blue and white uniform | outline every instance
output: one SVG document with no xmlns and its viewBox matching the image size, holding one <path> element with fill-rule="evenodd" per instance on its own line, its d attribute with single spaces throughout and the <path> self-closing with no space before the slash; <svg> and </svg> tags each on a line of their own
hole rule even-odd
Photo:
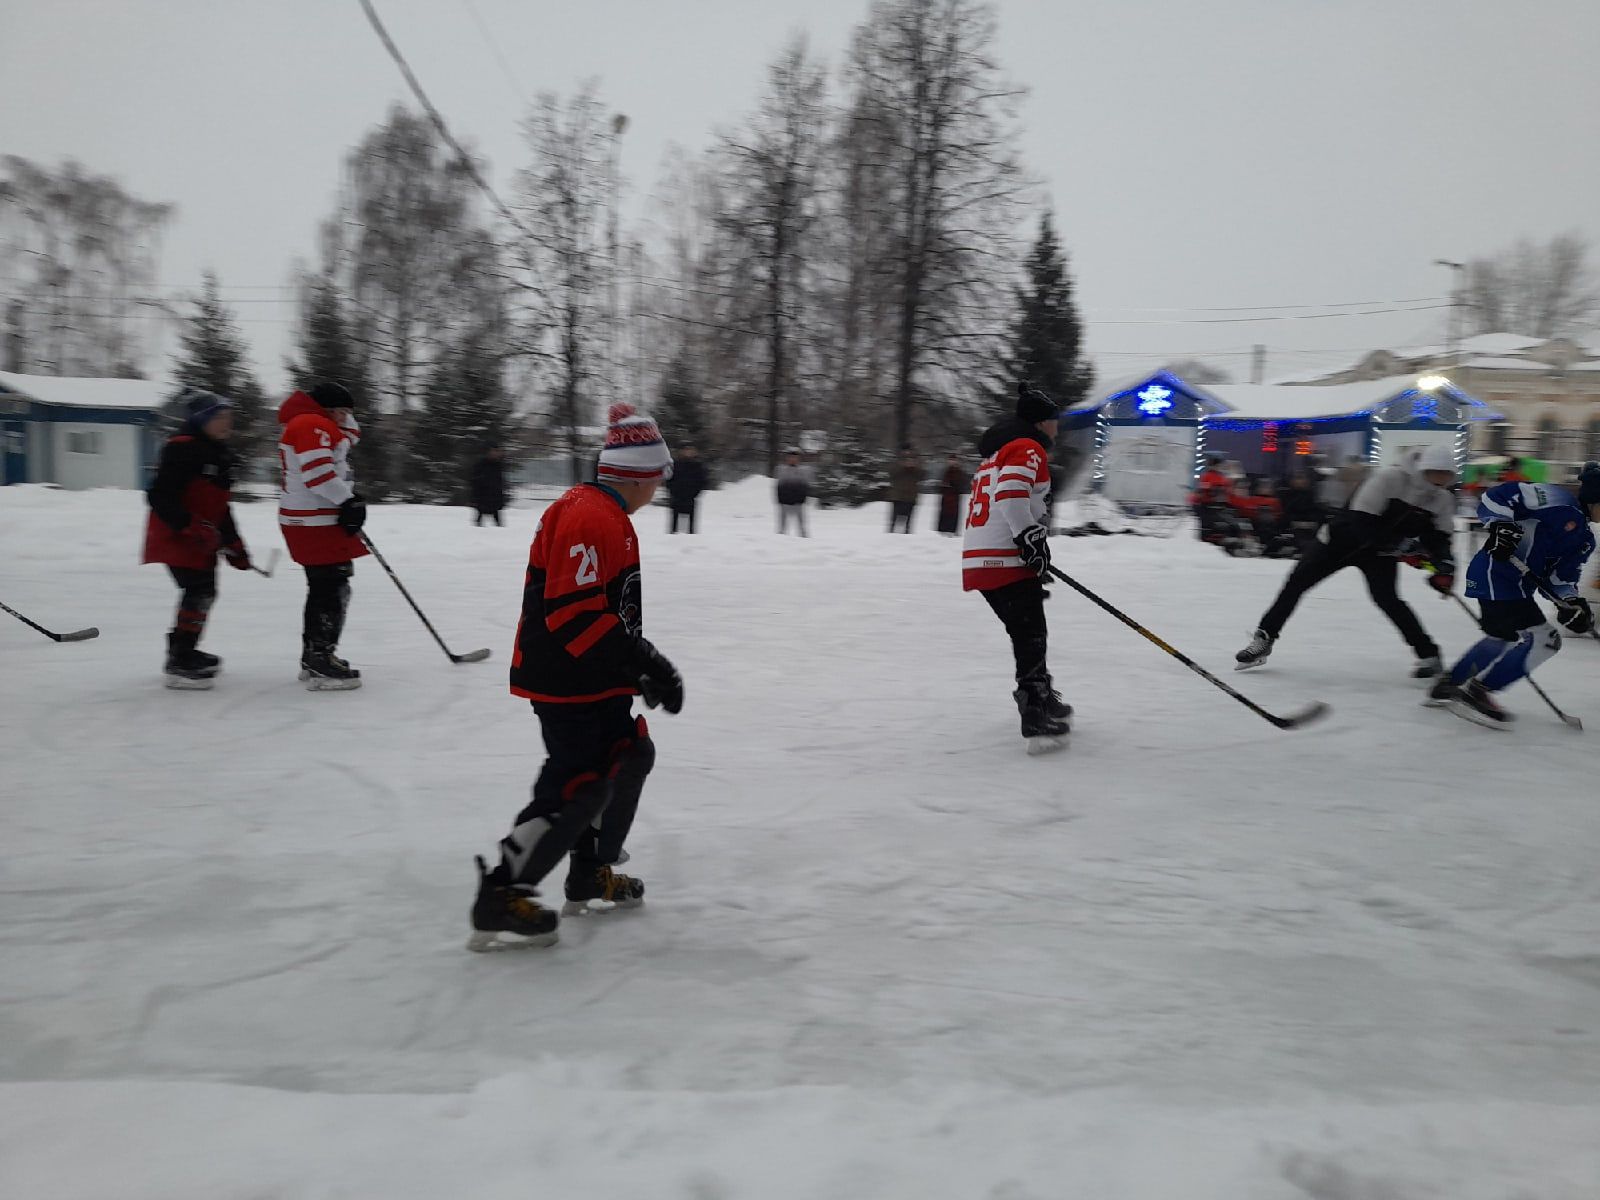
<svg viewBox="0 0 1600 1200">
<path fill-rule="evenodd" d="M 1487 692 L 1497 692 L 1526 676 L 1560 649 L 1562 635 L 1536 602 L 1542 583 L 1554 597 L 1576 597 L 1583 564 L 1597 546 L 1584 509 L 1571 491 L 1546 484 L 1503 483 L 1485 492 L 1480 501 L 1479 516 L 1484 523 L 1509 522 L 1522 528 L 1522 537 L 1513 557 L 1527 566 L 1525 573 L 1515 561 L 1497 561 L 1483 549 L 1476 554 L 1467 571 L 1466 595 L 1480 602 L 1485 636 L 1452 667 L 1451 680 L 1458 686 L 1475 679 Z"/>
<path fill-rule="evenodd" d="M 1556 596 L 1564 598 L 1577 595 L 1582 565 L 1597 546 L 1586 516 L 1575 495 L 1563 488 L 1537 483 L 1503 483 L 1485 492 L 1480 501 L 1478 516 L 1483 523 L 1506 522 L 1517 524 L 1524 533 L 1514 556 L 1529 567 L 1525 575 L 1514 562 L 1498 562 L 1480 550 L 1467 571 L 1466 593 L 1469 598 L 1493 601 L 1528 600 L 1539 594 L 1536 580 L 1543 581 Z"/>
</svg>

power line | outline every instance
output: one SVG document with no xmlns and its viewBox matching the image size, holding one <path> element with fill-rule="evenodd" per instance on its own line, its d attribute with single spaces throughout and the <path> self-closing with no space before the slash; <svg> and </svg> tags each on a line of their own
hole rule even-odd
<svg viewBox="0 0 1600 1200">
<path fill-rule="evenodd" d="M 531 100 L 518 81 L 486 23 L 479 13 L 473 0 L 462 0 L 463 4 L 498 64 L 504 76 L 514 92 L 525 106 L 531 106 Z"/>
</svg>

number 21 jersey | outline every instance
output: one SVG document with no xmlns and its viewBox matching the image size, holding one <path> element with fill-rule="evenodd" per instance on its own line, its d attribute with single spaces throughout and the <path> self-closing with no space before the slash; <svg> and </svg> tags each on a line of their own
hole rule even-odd
<svg viewBox="0 0 1600 1200">
<path fill-rule="evenodd" d="M 510 675 L 510 692 L 539 704 L 583 704 L 637 693 L 637 682 L 627 670 L 629 641 L 641 632 L 641 587 L 637 534 L 617 494 L 599 484 L 585 483 L 568 490 L 547 509 L 532 542 Z"/>
</svg>

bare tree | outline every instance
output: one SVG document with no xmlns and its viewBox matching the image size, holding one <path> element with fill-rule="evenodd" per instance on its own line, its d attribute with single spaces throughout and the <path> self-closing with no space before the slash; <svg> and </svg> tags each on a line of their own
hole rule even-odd
<svg viewBox="0 0 1600 1200">
<path fill-rule="evenodd" d="M 161 307 L 153 296 L 161 233 L 174 212 L 172 205 L 145 201 L 128 194 L 114 178 L 93 175 L 70 159 L 56 170 L 17 156 L 5 156 L 0 165 L 0 275 L 19 281 L 8 288 L 15 325 L 13 340 L 14 355 L 30 368 L 65 375 L 136 375 L 142 368 L 147 322 L 162 317 Z"/>
<path fill-rule="evenodd" d="M 893 230 L 889 269 L 893 271 L 895 332 L 894 440 L 909 442 L 916 409 L 968 388 L 945 386 L 992 355 L 1006 316 L 1005 289 L 1015 271 L 1017 206 L 1027 186 L 1015 150 L 1015 109 L 1022 92 L 1003 78 L 993 55 L 996 28 L 993 8 L 973 0 L 877 0 L 853 40 L 846 76 L 854 97 L 850 120 L 881 145 L 888 168 L 883 189 L 874 199 L 877 216 Z"/>
<path fill-rule="evenodd" d="M 721 136 L 720 157 L 729 195 L 722 221 L 737 247 L 744 269 L 743 285 L 735 295 L 748 298 L 733 311 L 740 324 L 761 330 L 766 360 L 764 390 L 766 398 L 765 451 L 769 472 L 776 471 L 786 418 L 795 425 L 798 415 L 793 388 L 797 353 L 795 332 L 812 293 L 808 278 L 816 248 L 812 241 L 820 216 L 821 157 L 827 133 L 826 73 L 810 54 L 804 36 L 796 37 L 769 67 L 766 88 L 757 110 L 741 128 Z"/>
<path fill-rule="evenodd" d="M 555 419 L 564 436 L 574 482 L 583 477 L 587 462 L 580 431 L 586 420 L 595 420 L 592 385 L 604 377 L 612 327 L 607 296 L 614 266 L 607 245 L 607 218 L 616 199 L 611 160 L 617 130 L 606 122 L 596 87 L 591 81 L 565 102 L 550 92 L 540 95 L 522 126 L 531 161 L 518 175 L 518 214 L 528 232 L 518 249 L 541 283 L 539 294 L 529 297 L 523 316 L 527 341 L 546 346 Z"/>
<path fill-rule="evenodd" d="M 1600 283 L 1588 262 L 1589 245 L 1579 234 L 1566 233 L 1541 244 L 1525 239 L 1495 255 L 1469 262 L 1460 299 L 1471 333 L 1508 332 L 1549 339 L 1585 326 L 1600 312 Z"/>
</svg>

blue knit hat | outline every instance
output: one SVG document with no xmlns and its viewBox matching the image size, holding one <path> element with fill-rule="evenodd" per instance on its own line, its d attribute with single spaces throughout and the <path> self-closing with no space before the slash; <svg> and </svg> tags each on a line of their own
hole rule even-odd
<svg viewBox="0 0 1600 1200">
<path fill-rule="evenodd" d="M 183 399 L 185 400 L 189 423 L 198 428 L 203 426 L 222 410 L 236 407 L 228 399 L 209 392 L 191 389 L 184 392 Z"/>
</svg>

